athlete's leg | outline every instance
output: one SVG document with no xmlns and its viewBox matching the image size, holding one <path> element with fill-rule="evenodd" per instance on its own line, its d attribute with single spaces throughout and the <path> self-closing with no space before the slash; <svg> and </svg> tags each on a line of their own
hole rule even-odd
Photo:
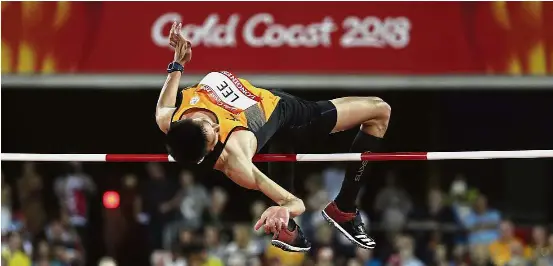
<svg viewBox="0 0 553 266">
<path fill-rule="evenodd" d="M 383 137 L 387 129 L 389 120 L 390 119 L 391 109 L 389 105 L 381 99 L 376 97 L 345 97 L 332 100 L 330 101 L 335 105 L 337 113 L 337 121 L 332 133 L 350 129 L 360 125 L 361 125 L 361 131 L 368 135 L 370 135 L 381 138 Z"/>
<path fill-rule="evenodd" d="M 275 235 L 271 241 L 271 244 L 286 251 L 299 252 L 306 252 L 310 250 L 311 244 L 303 234 L 300 228 L 291 217 L 286 228 Z M 294 164 L 289 162 L 270 162 L 268 167 L 269 175 L 274 181 L 288 191 L 294 194 Z M 287 135 L 280 134 L 271 141 L 269 148 L 269 153 L 286 154 L 294 154 L 294 148 L 291 142 L 287 139 Z"/>
<path fill-rule="evenodd" d="M 388 126 L 391 112 L 390 106 L 380 98 L 372 97 L 346 97 L 330 101 L 335 105 L 337 113 L 337 122 L 332 132 L 337 132 L 349 129 L 356 126 L 361 125 L 360 130 L 354 140 L 349 152 L 360 152 L 375 151 Z M 340 192 L 335 201 L 340 210 L 347 212 L 354 213 L 356 209 L 355 202 L 362 185 L 367 178 L 365 173 L 367 172 L 367 161 L 348 163 L 345 177 Z"/>
<path fill-rule="evenodd" d="M 336 106 L 337 117 L 336 124 L 332 132 L 337 132 L 349 129 L 361 124 L 360 129 L 351 146 L 350 152 L 360 152 L 375 151 L 379 144 L 387 129 L 391 113 L 391 109 L 389 105 L 379 98 L 373 97 L 347 97 L 337 99 L 330 101 Z M 355 202 L 361 189 L 367 178 L 367 161 L 363 162 L 352 162 L 347 164 L 346 175 L 344 179 L 339 193 L 335 200 L 327 206 L 323 212 L 323 216 L 335 226 L 353 242 L 364 248 L 374 248 L 374 241 L 367 236 L 364 230 L 360 216 L 356 211 Z"/>
</svg>

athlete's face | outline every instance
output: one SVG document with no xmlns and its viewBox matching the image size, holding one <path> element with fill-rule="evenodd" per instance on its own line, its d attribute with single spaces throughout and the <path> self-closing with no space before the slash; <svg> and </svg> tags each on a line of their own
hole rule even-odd
<svg viewBox="0 0 553 266">
<path fill-rule="evenodd" d="M 219 125 L 204 117 L 201 117 L 197 118 L 192 119 L 201 126 L 204 133 L 205 133 L 207 141 L 207 147 L 208 151 L 212 151 L 215 147 L 218 141 Z"/>
</svg>

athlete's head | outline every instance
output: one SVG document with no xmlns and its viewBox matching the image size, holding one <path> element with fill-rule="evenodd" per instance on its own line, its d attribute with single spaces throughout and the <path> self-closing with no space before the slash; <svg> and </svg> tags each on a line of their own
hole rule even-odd
<svg viewBox="0 0 553 266">
<path fill-rule="evenodd" d="M 196 117 L 194 118 L 189 118 L 178 121 L 171 124 L 166 136 L 169 154 L 178 162 L 185 163 L 199 163 L 208 153 L 214 149 L 218 141 L 218 137 L 219 125 L 213 123 L 208 119 L 204 117 Z"/>
</svg>

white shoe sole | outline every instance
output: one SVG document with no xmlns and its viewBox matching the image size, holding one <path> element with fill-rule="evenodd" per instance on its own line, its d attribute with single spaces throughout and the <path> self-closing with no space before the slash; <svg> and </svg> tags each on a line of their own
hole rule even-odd
<svg viewBox="0 0 553 266">
<path fill-rule="evenodd" d="M 293 252 L 308 252 L 310 249 L 310 247 L 306 248 L 301 248 L 292 246 L 284 242 L 277 240 L 271 240 L 271 244 L 276 247 L 277 247 L 286 251 Z"/>
<path fill-rule="evenodd" d="M 362 248 L 367 249 L 374 249 L 376 244 L 373 240 L 373 245 L 369 246 L 364 243 L 359 242 L 344 229 L 335 221 L 323 210 L 322 213 L 323 218 L 331 225 L 338 229 L 350 242 Z"/>
</svg>

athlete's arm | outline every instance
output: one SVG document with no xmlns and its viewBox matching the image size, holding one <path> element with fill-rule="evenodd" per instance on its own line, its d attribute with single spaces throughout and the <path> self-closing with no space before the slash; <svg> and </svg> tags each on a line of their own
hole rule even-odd
<svg viewBox="0 0 553 266">
<path fill-rule="evenodd" d="M 176 71 L 169 74 L 159 96 L 156 108 L 156 121 L 160 129 L 165 133 L 167 132 L 170 122 L 171 117 L 175 109 L 175 102 L 181 75 L 182 72 Z"/>
<path fill-rule="evenodd" d="M 181 71 L 176 71 L 169 74 L 159 96 L 156 108 L 156 121 L 160 129 L 165 133 L 166 133 L 169 127 L 171 116 L 175 109 L 175 103 L 181 76 Z M 187 63 L 191 60 L 192 53 L 190 41 L 185 40 L 181 33 L 181 29 L 182 25 L 175 22 L 172 26 L 169 36 L 169 45 L 174 48 L 175 52 L 174 57 L 174 61 L 184 66 Z"/>
<path fill-rule="evenodd" d="M 243 130 L 233 133 L 227 142 L 225 149 L 216 166 L 216 169 L 221 171 L 236 183 L 243 187 L 254 190 L 259 190 L 279 205 L 288 209 L 289 212 L 292 217 L 298 216 L 306 210 L 302 200 L 298 198 L 283 188 L 268 177 L 255 166 L 252 161 L 253 156 L 256 150 L 256 139 L 252 132 Z"/>
</svg>

